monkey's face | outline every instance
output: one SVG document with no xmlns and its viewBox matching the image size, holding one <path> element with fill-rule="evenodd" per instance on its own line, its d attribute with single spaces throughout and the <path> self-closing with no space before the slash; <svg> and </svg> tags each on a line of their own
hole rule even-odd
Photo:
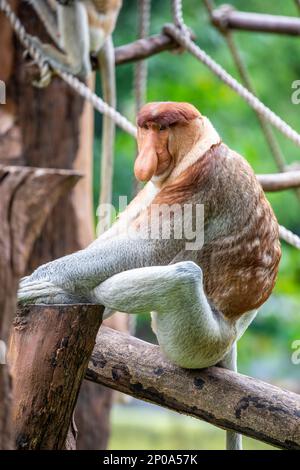
<svg viewBox="0 0 300 470">
<path fill-rule="evenodd" d="M 194 137 L 189 137 L 192 121 L 200 117 L 200 113 L 191 105 L 187 103 L 165 102 L 158 102 L 156 103 L 149 103 L 142 108 L 138 116 L 138 154 L 134 168 L 135 175 L 138 180 L 145 182 L 155 177 L 156 182 L 165 180 L 170 175 L 172 171 L 178 163 L 180 156 L 179 148 L 186 148 L 186 142 L 194 142 Z"/>
</svg>

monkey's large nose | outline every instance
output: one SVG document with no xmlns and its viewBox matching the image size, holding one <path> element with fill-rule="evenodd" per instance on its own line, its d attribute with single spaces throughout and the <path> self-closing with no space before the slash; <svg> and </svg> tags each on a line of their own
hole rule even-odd
<svg viewBox="0 0 300 470">
<path fill-rule="evenodd" d="M 140 151 L 135 162 L 134 169 L 134 173 L 137 179 L 142 182 L 146 182 L 150 180 L 155 173 L 157 169 L 158 163 L 158 159 L 154 148 L 149 146 L 145 146 Z"/>
</svg>

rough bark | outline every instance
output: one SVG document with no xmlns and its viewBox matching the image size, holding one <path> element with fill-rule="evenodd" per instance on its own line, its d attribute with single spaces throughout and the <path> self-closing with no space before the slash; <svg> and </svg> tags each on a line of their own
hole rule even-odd
<svg viewBox="0 0 300 470">
<path fill-rule="evenodd" d="M 50 450 L 57 449 L 64 449 L 69 428 L 80 387 L 94 346 L 97 333 L 101 323 L 103 309 L 100 305 L 53 306 L 36 306 L 20 309 L 15 320 L 9 348 L 9 359 L 13 380 L 13 420 L 17 449 L 35 450 L 42 449 Z"/>
<path fill-rule="evenodd" d="M 123 392 L 140 399 L 204 420 L 224 429 L 230 429 L 280 448 L 300 450 L 300 396 L 258 380 L 217 367 L 199 370 L 185 370 L 172 365 L 162 355 L 158 347 L 102 326 L 97 338 L 95 347 L 85 376 L 90 380 Z"/>
<path fill-rule="evenodd" d="M 7 344 L 11 326 L 15 311 L 16 293 L 19 278 L 23 275 L 32 246 L 36 238 L 39 234 L 47 216 L 60 196 L 69 190 L 79 177 L 67 171 L 51 171 L 18 167 L 0 166 L 0 218 L 1 222 L 0 239 L 0 340 Z M 13 441 L 11 427 L 11 380 L 8 365 L 0 365 L 0 449 L 13 448 Z"/>
<path fill-rule="evenodd" d="M 43 230 L 36 242 L 27 267 L 27 273 L 32 272 L 37 266 L 56 258 L 84 248 L 94 239 L 92 196 L 92 173 L 93 157 L 94 115 L 92 107 L 86 103 L 61 80 L 56 77 L 48 87 L 42 90 L 32 87 L 32 81 L 36 76 L 37 68 L 26 65 L 23 55 L 23 48 L 14 36 L 6 18 L 0 13 L 0 53 L 0 79 L 5 81 L 7 88 L 7 106 L 0 106 L 0 162 L 19 165 L 74 169 L 80 171 L 84 176 L 74 190 L 61 199 L 48 218 Z M 108 435 L 108 408 L 111 401 L 112 391 L 108 389 L 99 390 L 95 385 L 86 382 L 83 386 L 83 397 L 79 399 L 80 416 L 84 417 L 84 421 L 78 420 L 79 436 L 79 448 L 88 448 L 86 441 L 95 449 L 106 446 Z M 43 26 L 28 3 L 18 0 L 13 0 L 11 3 L 28 32 L 37 36 L 43 41 L 50 42 Z M 94 396 L 98 394 L 99 400 Z"/>
</svg>

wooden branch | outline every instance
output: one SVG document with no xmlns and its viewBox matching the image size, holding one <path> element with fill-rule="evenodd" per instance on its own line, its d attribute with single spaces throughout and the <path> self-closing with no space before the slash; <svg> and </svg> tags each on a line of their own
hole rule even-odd
<svg viewBox="0 0 300 470">
<path fill-rule="evenodd" d="M 203 420 L 225 429 L 230 429 L 281 448 L 300 450 L 300 396 L 249 377 L 216 367 L 200 370 L 184 370 L 169 363 L 162 355 L 159 347 L 105 327 L 101 327 L 86 375 L 87 379 L 135 397 Z"/>
<path fill-rule="evenodd" d="M 179 48 L 178 44 L 169 36 L 165 34 L 160 34 L 151 36 L 146 39 L 141 39 L 125 45 L 115 48 L 115 59 L 116 65 L 120 65 L 137 61 L 145 59 L 164 51 L 174 50 Z M 93 56 L 92 59 L 93 69 L 98 69 L 99 67 L 97 60 L 97 58 Z"/>
<path fill-rule="evenodd" d="M 169 36 L 165 34 L 161 34 L 157 35 L 151 36 L 146 39 L 141 39 L 126 45 L 119 47 L 115 49 L 115 57 L 116 65 L 120 65 L 126 63 L 145 59 L 151 56 L 159 53 L 165 51 L 177 49 L 179 48 L 178 44 Z"/>
<path fill-rule="evenodd" d="M 1 222 L 0 239 L 0 340 L 7 344 L 15 309 L 16 294 L 19 277 L 24 275 L 25 267 L 34 242 L 41 230 L 46 218 L 61 195 L 65 194 L 78 180 L 79 175 L 73 172 L 60 170 L 44 170 L 0 165 L 0 218 Z M 7 365 L 0 365 L 0 449 L 13 448 L 13 443 L 11 425 L 11 387 L 10 372 Z"/>
<path fill-rule="evenodd" d="M 13 403 L 13 419 L 17 449 L 35 450 L 40 449 L 54 450 L 64 448 L 79 390 L 95 343 L 95 339 L 102 320 L 103 307 L 96 305 L 53 305 L 45 306 L 33 305 L 18 311 L 15 321 L 9 351 L 9 356 L 14 384 Z"/>
<path fill-rule="evenodd" d="M 250 13 L 237 11 L 230 5 L 223 5 L 212 12 L 212 23 L 217 27 L 222 30 L 230 29 L 237 30 L 252 31 L 268 33 L 273 33 L 291 35 L 300 35 L 300 19 L 296 17 L 291 17 L 275 15 Z"/>
<path fill-rule="evenodd" d="M 300 187 L 300 171 L 291 171 L 289 172 L 273 174 L 266 174 L 256 175 L 257 178 L 264 190 L 268 192 L 272 192 L 296 188 Z"/>
</svg>

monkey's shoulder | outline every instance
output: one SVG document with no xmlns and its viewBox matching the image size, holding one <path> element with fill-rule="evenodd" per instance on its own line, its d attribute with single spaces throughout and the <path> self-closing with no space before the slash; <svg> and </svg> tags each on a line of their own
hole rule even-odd
<svg viewBox="0 0 300 470">
<path fill-rule="evenodd" d="M 261 191 L 261 188 L 253 170 L 250 165 L 244 157 L 235 151 L 231 149 L 225 143 L 221 143 L 210 150 L 210 156 L 212 168 L 212 171 L 218 179 L 227 185 L 232 182 L 234 188 L 241 187 L 245 191 L 251 191 L 256 190 Z"/>
</svg>

